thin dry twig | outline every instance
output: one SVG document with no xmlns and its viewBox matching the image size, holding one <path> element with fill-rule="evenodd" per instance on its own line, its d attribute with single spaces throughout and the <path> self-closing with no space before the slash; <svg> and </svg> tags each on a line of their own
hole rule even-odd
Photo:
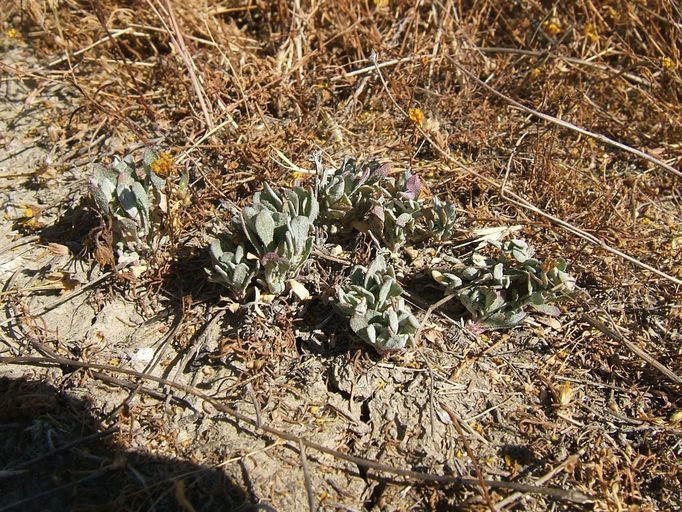
<svg viewBox="0 0 682 512">
<path fill-rule="evenodd" d="M 543 485 L 555 476 L 576 463 L 579 459 L 577 455 L 572 455 L 547 473 L 534 481 L 536 485 Z M 524 493 L 516 492 L 496 503 L 495 506 L 501 510 L 512 505 L 524 497 Z"/>
<path fill-rule="evenodd" d="M 474 467 L 479 484 L 480 491 L 488 507 L 492 512 L 496 512 L 496 508 L 492 501 L 486 482 L 483 477 L 483 474 L 479 464 L 468 441 L 465 436 L 457 416 L 447 404 L 441 402 L 440 406 L 448 415 L 453 423 L 469 457 Z"/>
<path fill-rule="evenodd" d="M 144 374 L 133 370 L 100 364 L 83 362 L 61 357 L 6 357 L 2 356 L 0 362 L 5 364 L 62 365 L 77 368 L 95 369 L 128 375 L 139 379 L 152 381 L 182 391 L 210 404 L 218 410 L 261 431 L 295 443 L 302 443 L 307 447 L 363 467 L 426 483 L 445 483 L 469 486 L 481 486 L 480 479 L 446 475 L 436 475 L 412 470 L 397 468 L 374 461 L 346 454 L 309 440 L 267 425 L 258 426 L 258 421 L 227 406 L 223 402 L 208 395 L 193 387 L 158 377 Z M 483 480 L 483 484 L 490 487 L 542 494 L 577 503 L 588 503 L 592 501 L 590 497 L 579 491 L 535 486 L 511 482 L 491 480 Z"/>
<path fill-rule="evenodd" d="M 557 118 L 528 107 L 504 94 L 498 91 L 480 79 L 465 67 L 452 57 L 448 55 L 446 58 L 470 79 L 478 85 L 499 98 L 520 109 L 527 113 L 554 124 L 570 130 L 595 139 L 603 143 L 635 155 L 657 166 L 678 177 L 682 177 L 682 172 L 676 169 L 670 165 L 642 151 L 617 141 L 599 133 L 592 132 L 569 122 Z"/>
<path fill-rule="evenodd" d="M 581 319 L 608 336 L 626 346 L 626 348 L 663 374 L 674 383 L 682 386 L 682 379 L 675 373 L 667 367 L 658 361 L 643 349 L 636 344 L 625 338 L 613 329 L 610 328 L 597 319 L 587 315 L 582 315 Z"/>
<path fill-rule="evenodd" d="M 305 446 L 302 441 L 299 441 L 298 447 L 299 453 L 304 475 L 305 485 L 308 503 L 308 505 L 310 512 L 315 512 L 316 508 L 315 497 L 312 487 L 310 472 L 308 466 L 307 458 L 305 452 Z"/>
</svg>

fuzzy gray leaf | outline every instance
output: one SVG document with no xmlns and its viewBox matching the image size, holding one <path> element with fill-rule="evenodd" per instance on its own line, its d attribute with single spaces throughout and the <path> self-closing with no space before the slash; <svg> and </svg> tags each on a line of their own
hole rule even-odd
<svg viewBox="0 0 682 512">
<path fill-rule="evenodd" d="M 264 246 L 267 247 L 273 242 L 274 238 L 275 223 L 269 210 L 263 208 L 257 215 L 255 219 L 254 224 L 257 233 Z"/>
</svg>

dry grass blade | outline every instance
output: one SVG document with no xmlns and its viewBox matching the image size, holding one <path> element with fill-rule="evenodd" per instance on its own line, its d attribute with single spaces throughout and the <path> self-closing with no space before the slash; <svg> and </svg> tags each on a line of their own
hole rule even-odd
<svg viewBox="0 0 682 512">
<path fill-rule="evenodd" d="M 674 372 L 654 358 L 643 349 L 597 319 L 587 315 L 583 315 L 581 319 L 608 336 L 612 339 L 624 344 L 629 350 L 653 367 L 675 384 L 682 385 L 682 378 Z"/>
<path fill-rule="evenodd" d="M 670 165 L 644 152 L 626 145 L 601 134 L 590 131 L 558 118 L 551 116 L 530 108 L 502 93 L 498 91 L 477 77 L 459 62 L 450 56 L 446 58 L 469 78 L 481 87 L 512 105 L 534 116 L 562 127 L 595 139 L 603 143 L 635 155 L 657 166 L 678 177 L 682 177 L 682 172 L 676 169 Z"/>
</svg>

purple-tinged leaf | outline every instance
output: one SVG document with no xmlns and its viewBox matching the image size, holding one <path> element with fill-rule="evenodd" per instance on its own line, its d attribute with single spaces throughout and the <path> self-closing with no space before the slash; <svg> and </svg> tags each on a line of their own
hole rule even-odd
<svg viewBox="0 0 682 512">
<path fill-rule="evenodd" d="M 421 183 L 418 175 L 412 175 L 407 181 L 405 187 L 405 192 L 400 193 L 403 198 L 412 200 L 417 199 L 420 193 L 421 187 Z"/>
</svg>

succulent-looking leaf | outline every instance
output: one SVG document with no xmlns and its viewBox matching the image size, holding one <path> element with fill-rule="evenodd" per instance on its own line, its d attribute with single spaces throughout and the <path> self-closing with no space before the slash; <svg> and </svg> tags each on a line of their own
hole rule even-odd
<svg viewBox="0 0 682 512">
<path fill-rule="evenodd" d="M 348 318 L 351 329 L 357 336 L 374 347 L 378 352 L 383 353 L 407 348 L 413 344 L 415 334 L 419 324 L 410 312 L 401 296 L 402 290 L 395 280 L 395 274 L 391 266 L 387 264 L 383 255 L 379 253 L 367 268 L 360 266 L 354 268 L 347 283 L 337 290 L 337 308 L 340 313 Z"/>
<path fill-rule="evenodd" d="M 480 327 L 495 328 L 507 328 L 515 326 L 526 317 L 526 310 L 552 316 L 558 316 L 561 311 L 550 303 L 570 296 L 575 286 L 575 279 L 565 272 L 566 262 L 562 259 L 545 263 L 533 257 L 534 251 L 524 240 L 518 240 L 502 243 L 492 240 L 490 244 L 499 250 L 499 257 L 491 258 L 479 253 L 470 254 L 465 262 L 460 261 L 451 269 L 446 272 L 432 271 L 433 279 L 447 289 L 472 316 L 472 320 Z"/>
<path fill-rule="evenodd" d="M 272 215 L 267 209 L 263 209 L 256 215 L 255 224 L 256 231 L 264 247 L 268 247 L 273 242 L 275 225 Z"/>
</svg>

